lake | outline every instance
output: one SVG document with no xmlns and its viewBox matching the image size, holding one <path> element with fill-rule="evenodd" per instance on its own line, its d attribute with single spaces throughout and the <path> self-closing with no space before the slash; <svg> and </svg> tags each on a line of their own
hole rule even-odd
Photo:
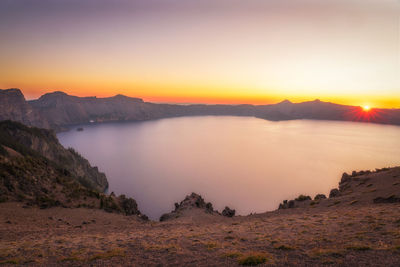
<svg viewBox="0 0 400 267">
<path fill-rule="evenodd" d="M 84 131 L 73 130 L 57 134 L 64 147 L 72 147 L 80 153 L 107 175 L 110 184 L 109 191 L 135 198 L 141 211 L 153 219 L 157 219 L 164 213 L 173 210 L 175 204 L 192 192 L 199 193 L 217 209 L 221 211 L 226 205 L 237 210 L 237 214 L 244 215 L 254 212 L 263 212 L 276 209 L 282 200 L 296 198 L 300 193 L 314 197 L 317 193 L 329 194 L 330 189 L 337 187 L 343 172 L 347 172 L 400 165 L 400 127 L 364 123 L 304 120 L 274 122 L 251 117 L 206 116 L 202 117 L 180 117 L 141 122 L 111 123 L 83 125 Z"/>
</svg>

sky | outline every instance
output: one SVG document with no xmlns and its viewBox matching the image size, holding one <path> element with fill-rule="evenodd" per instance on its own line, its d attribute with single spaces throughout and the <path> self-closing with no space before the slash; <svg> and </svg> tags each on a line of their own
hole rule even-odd
<svg viewBox="0 0 400 267">
<path fill-rule="evenodd" d="M 368 105 L 374 107 L 400 108 L 400 1 L 394 0 L 168 0 L 0 0 L 0 88 L 20 88 L 28 99 L 36 98 L 45 93 L 59 90 L 75 95 L 104 97 L 119 94 L 142 98 L 147 101 L 182 103 L 241 103 L 262 104 L 275 103 L 285 99 L 297 102 L 317 99 L 351 105 Z"/>
</svg>

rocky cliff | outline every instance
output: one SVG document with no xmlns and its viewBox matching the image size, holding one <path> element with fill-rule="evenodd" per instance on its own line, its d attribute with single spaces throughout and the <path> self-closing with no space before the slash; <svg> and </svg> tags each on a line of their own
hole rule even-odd
<svg viewBox="0 0 400 267">
<path fill-rule="evenodd" d="M 109 186 L 105 175 L 98 171 L 97 167 L 90 166 L 89 162 L 72 149 L 65 149 L 59 142 L 53 131 L 34 127 L 28 127 L 19 123 L 8 121 L 2 121 L 0 124 L 0 130 L 2 145 L 18 152 L 25 151 L 27 155 L 31 154 L 34 156 L 38 155 L 47 159 L 53 162 L 78 179 L 82 184 L 91 189 L 102 192 Z"/>
<path fill-rule="evenodd" d="M 46 118 L 40 114 L 40 112 L 32 107 L 25 99 L 22 93 L 19 89 L 12 88 L 12 89 L 0 90 L 0 121 L 10 119 L 26 124 L 24 125 L 35 126 L 45 128 L 51 128 Z"/>
<path fill-rule="evenodd" d="M 82 97 L 71 96 L 61 92 L 56 92 L 43 95 L 38 100 L 29 101 L 29 103 L 32 107 L 46 115 L 47 120 L 53 125 L 66 125 L 83 123 L 87 123 L 90 121 L 94 121 L 98 122 L 107 121 L 138 120 L 146 119 L 146 112 L 142 100 L 137 98 L 132 98 L 120 95 L 108 98 Z"/>
<path fill-rule="evenodd" d="M 107 195 L 102 192 L 109 186 L 105 175 L 98 171 L 97 167 L 92 167 L 89 162 L 72 149 L 66 149 L 60 145 L 54 133 L 49 130 L 26 126 L 17 122 L 3 121 L 0 124 L 0 202 L 9 201 L 22 201 L 29 205 L 38 205 L 43 208 L 54 206 L 100 208 L 112 212 L 116 211 L 130 215 L 141 215 L 135 200 L 124 196 Z"/>
<path fill-rule="evenodd" d="M 302 119 L 349 121 L 372 122 L 376 123 L 400 125 L 400 109 L 373 109 L 367 112 L 363 111 L 361 107 L 341 105 L 316 100 L 302 103 L 293 103 L 287 100 L 277 104 L 271 105 L 206 105 L 202 104 L 188 105 L 157 104 L 145 102 L 141 99 L 128 97 L 121 95 L 105 98 L 72 96 L 62 92 L 56 92 L 45 94 L 36 100 L 26 101 L 19 89 L 0 90 L 0 120 L 8 119 L 22 122 L 29 125 L 58 130 L 66 128 L 71 125 L 93 122 L 118 121 L 136 121 L 171 117 L 186 116 L 215 115 L 244 116 L 251 116 L 276 121 Z"/>
</svg>

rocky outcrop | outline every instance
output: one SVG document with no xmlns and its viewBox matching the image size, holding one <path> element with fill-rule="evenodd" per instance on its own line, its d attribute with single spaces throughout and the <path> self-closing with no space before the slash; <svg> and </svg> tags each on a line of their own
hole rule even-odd
<svg viewBox="0 0 400 267">
<path fill-rule="evenodd" d="M 230 208 L 226 206 L 222 212 L 222 215 L 227 217 L 231 217 L 235 216 L 236 211 L 234 209 L 230 209 Z"/>
<path fill-rule="evenodd" d="M 336 189 L 333 189 L 330 191 L 329 198 L 334 198 L 339 196 L 340 195 L 340 191 L 339 190 L 335 188 Z"/>
<path fill-rule="evenodd" d="M 326 199 L 326 196 L 323 194 L 317 194 L 314 198 L 315 201 L 322 200 L 322 199 Z"/>
<path fill-rule="evenodd" d="M 39 127 L 44 128 L 50 128 L 50 125 L 45 117 L 40 114 L 36 109 L 32 108 L 25 99 L 24 96 L 20 90 L 15 88 L 10 89 L 0 90 L 0 120 L 12 120 L 20 122 L 26 125 Z"/>
<path fill-rule="evenodd" d="M 311 197 L 309 197 L 311 196 L 301 195 L 294 200 L 300 202 L 304 201 L 311 200 Z"/>
<path fill-rule="evenodd" d="M 102 192 L 108 188 L 108 183 L 105 174 L 98 171 L 98 167 L 92 167 L 86 159 L 85 159 L 78 153 L 72 149 L 65 149 L 59 142 L 53 131 L 32 127 L 28 127 L 19 123 L 8 121 L 0 122 L 0 129 L 5 145 L 13 149 L 32 150 L 37 154 L 46 158 L 61 167 L 67 172 L 76 177 L 79 182 L 86 187 L 97 191 Z"/>
<path fill-rule="evenodd" d="M 297 198 L 293 200 L 285 200 L 280 204 L 278 209 L 303 208 L 311 208 L 321 207 L 325 208 L 332 207 L 337 207 L 341 205 L 350 206 L 364 204 L 362 205 L 376 203 L 374 204 L 395 203 L 400 202 L 400 167 L 395 167 L 393 168 L 383 168 L 372 171 L 367 170 L 363 171 L 354 171 L 350 174 L 344 173 L 343 174 L 339 183 L 339 188 L 335 188 L 330 191 L 328 199 L 324 194 L 317 194 L 312 201 L 308 196 L 301 195 Z"/>
<path fill-rule="evenodd" d="M 180 203 L 175 203 L 175 208 L 172 212 L 164 214 L 160 217 L 160 221 L 165 221 L 178 218 L 185 215 L 186 213 L 190 213 L 190 211 L 201 211 L 205 213 L 205 214 L 221 216 L 221 214 L 213 209 L 213 205 L 209 202 L 205 202 L 205 200 L 199 195 L 195 193 L 191 193 L 191 194 L 186 196 Z M 235 214 L 235 210 L 228 208 L 230 207 L 225 207 L 222 213 L 223 216 L 229 217 L 233 217 Z"/>
<path fill-rule="evenodd" d="M 48 208 L 53 206 L 99 208 L 109 212 L 116 212 L 128 215 L 134 215 L 147 220 L 147 216 L 141 214 L 134 199 L 122 195 L 118 197 L 113 194 L 107 195 L 102 192 L 109 186 L 105 175 L 99 172 L 97 168 L 90 165 L 88 161 L 73 150 L 63 148 L 59 143 L 53 132 L 48 130 L 25 126 L 17 122 L 4 121 L 0 123 L 0 202 L 11 201 L 23 201 L 27 206 L 36 205 L 42 208 Z"/>
<path fill-rule="evenodd" d="M 164 214 L 160 217 L 160 221 L 164 221 L 175 218 L 178 218 L 182 212 L 192 209 L 200 209 L 207 213 L 213 214 L 212 213 L 214 212 L 212 204 L 209 202 L 206 203 L 203 198 L 199 195 L 195 193 L 191 193 L 193 194 L 186 196 L 184 200 L 183 200 L 179 203 L 175 203 L 175 209 L 170 213 Z"/>
<path fill-rule="evenodd" d="M 390 195 L 392 196 L 386 197 L 378 197 L 373 200 L 375 204 L 376 203 L 395 203 L 400 202 L 400 196 Z"/>
<path fill-rule="evenodd" d="M 284 209 L 295 208 L 299 206 L 299 202 L 300 203 L 306 202 L 307 203 L 311 201 L 312 200 L 310 196 L 303 195 L 299 195 L 296 199 L 292 200 L 285 200 L 279 205 L 278 209 Z"/>
</svg>

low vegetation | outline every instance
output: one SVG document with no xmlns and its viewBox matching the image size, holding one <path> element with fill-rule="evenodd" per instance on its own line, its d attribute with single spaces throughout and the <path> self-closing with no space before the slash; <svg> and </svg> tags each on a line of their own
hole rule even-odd
<svg viewBox="0 0 400 267">
<path fill-rule="evenodd" d="M 253 266 L 261 264 L 266 263 L 268 259 L 268 255 L 263 253 L 253 252 L 251 253 L 245 254 L 239 257 L 238 260 L 237 259 L 239 265 L 249 266 Z"/>
</svg>

